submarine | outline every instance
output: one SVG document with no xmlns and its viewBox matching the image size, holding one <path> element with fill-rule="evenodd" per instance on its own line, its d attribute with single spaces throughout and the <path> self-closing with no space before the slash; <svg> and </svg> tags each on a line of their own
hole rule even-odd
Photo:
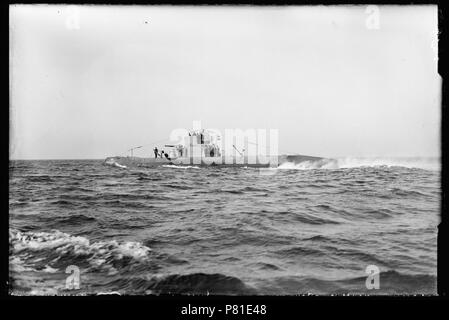
<svg viewBox="0 0 449 320">
<path fill-rule="evenodd" d="M 223 152 L 221 144 L 221 135 L 212 130 L 203 129 L 199 130 L 189 130 L 181 141 L 175 144 L 165 144 L 164 146 L 168 152 L 160 153 L 157 147 L 153 150 L 155 156 L 143 157 L 139 157 L 133 156 L 131 148 L 131 155 L 127 156 L 114 156 L 108 157 L 104 160 L 104 164 L 123 168 L 128 167 L 154 167 L 166 165 L 187 166 L 192 166 L 237 167 L 250 167 L 259 168 L 278 167 L 285 163 L 291 163 L 295 165 L 306 162 L 313 163 L 317 166 L 326 164 L 334 160 L 326 158 L 296 154 L 283 154 L 261 155 L 254 152 L 248 152 L 243 149 L 239 150 L 233 143 L 232 148 L 232 152 Z"/>
</svg>

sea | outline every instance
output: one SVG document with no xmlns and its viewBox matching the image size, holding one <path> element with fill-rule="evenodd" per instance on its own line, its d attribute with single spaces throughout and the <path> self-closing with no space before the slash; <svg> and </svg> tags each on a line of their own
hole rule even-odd
<svg viewBox="0 0 449 320">
<path fill-rule="evenodd" d="M 132 167 L 106 164 L 103 160 L 11 160 L 9 170 L 9 287 L 11 295 L 87 295 L 108 294 L 131 295 L 383 295 L 437 295 L 437 240 L 441 197 L 440 174 L 440 158 L 340 158 L 332 166 L 286 163 L 277 168 L 228 168 L 166 165 L 154 168 Z"/>
</svg>

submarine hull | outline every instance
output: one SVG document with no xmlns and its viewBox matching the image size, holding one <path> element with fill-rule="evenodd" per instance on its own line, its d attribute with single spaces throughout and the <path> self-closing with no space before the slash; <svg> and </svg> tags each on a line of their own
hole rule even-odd
<svg viewBox="0 0 449 320">
<path fill-rule="evenodd" d="M 305 162 L 322 162 L 329 161 L 329 159 L 318 157 L 302 155 L 280 155 L 274 157 L 268 158 L 264 161 L 260 161 L 260 159 L 253 159 L 246 157 L 234 157 L 230 158 L 220 157 L 181 157 L 168 159 L 166 158 L 152 158 L 125 156 L 127 157 L 121 156 L 109 157 L 105 159 L 105 164 L 121 167 L 155 167 L 165 165 L 190 166 L 206 166 L 229 167 L 253 167 L 258 168 L 277 167 L 285 163 L 299 164 Z"/>
</svg>

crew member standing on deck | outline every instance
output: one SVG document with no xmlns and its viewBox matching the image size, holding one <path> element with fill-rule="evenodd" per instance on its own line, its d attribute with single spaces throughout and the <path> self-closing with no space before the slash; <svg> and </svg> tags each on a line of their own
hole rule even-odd
<svg viewBox="0 0 449 320">
<path fill-rule="evenodd" d="M 154 153 L 156 159 L 158 156 L 158 151 L 157 147 L 154 148 Z"/>
</svg>

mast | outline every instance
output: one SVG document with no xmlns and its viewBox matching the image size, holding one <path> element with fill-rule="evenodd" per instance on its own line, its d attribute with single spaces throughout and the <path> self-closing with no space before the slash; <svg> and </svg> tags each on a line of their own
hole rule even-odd
<svg viewBox="0 0 449 320">
<path fill-rule="evenodd" d="M 138 146 L 133 148 L 132 148 L 127 151 L 130 151 L 131 153 L 131 157 L 133 157 L 133 150 L 136 149 L 142 148 L 144 146 Z"/>
</svg>

